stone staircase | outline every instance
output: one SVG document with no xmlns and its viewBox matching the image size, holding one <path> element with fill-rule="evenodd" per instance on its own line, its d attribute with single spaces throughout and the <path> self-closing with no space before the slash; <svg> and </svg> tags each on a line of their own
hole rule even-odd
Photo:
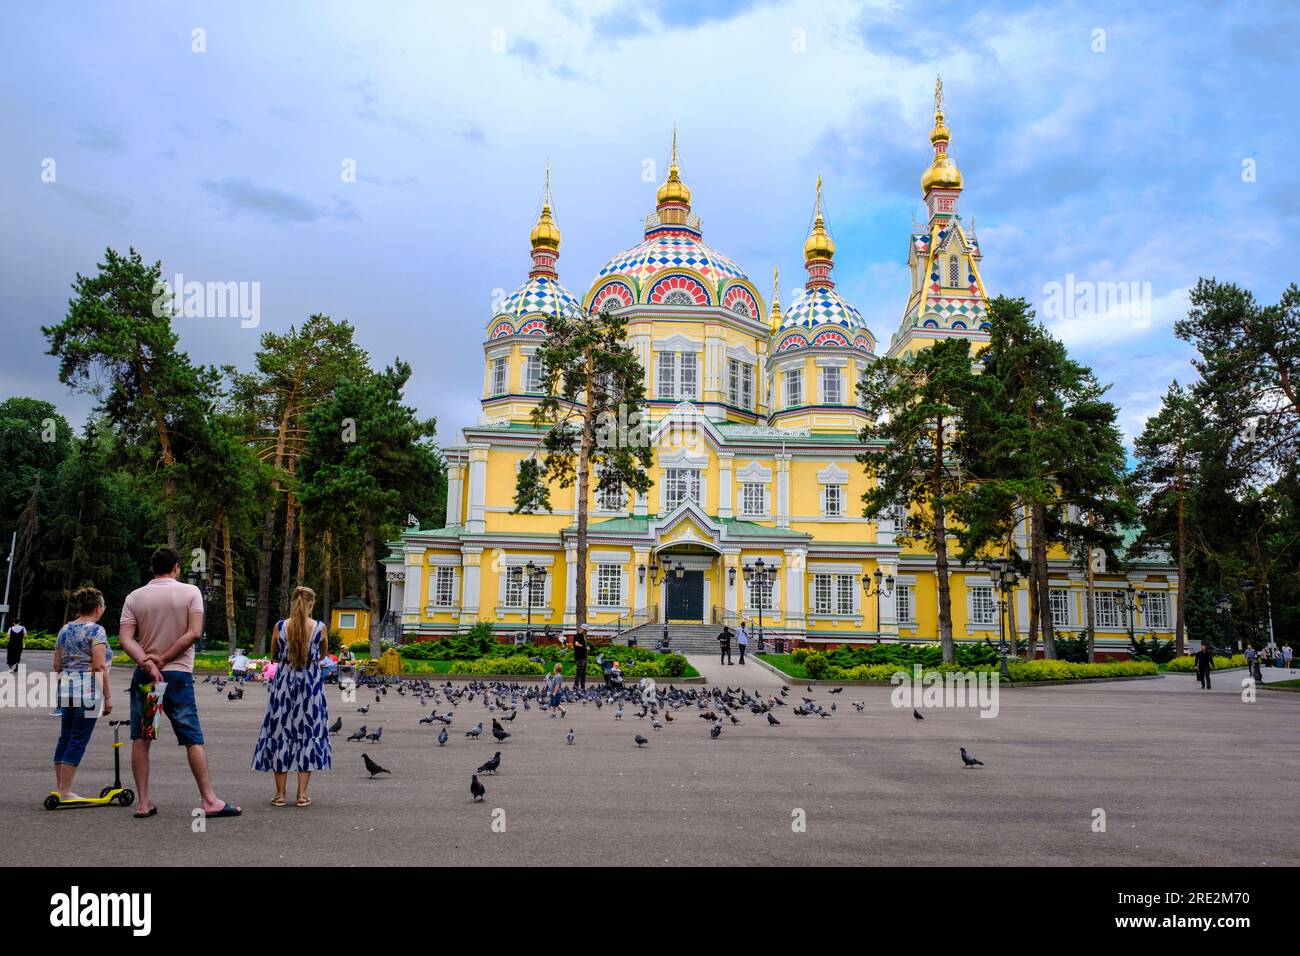
<svg viewBox="0 0 1300 956">
<path fill-rule="evenodd" d="M 706 624 L 670 624 L 668 628 L 671 652 L 685 654 L 718 654 L 717 636 L 722 630 L 722 625 Z M 649 623 L 624 632 L 614 640 L 617 645 L 626 646 L 634 637 L 638 646 L 653 649 L 663 635 L 664 624 L 660 623 Z M 733 637 L 733 655 L 738 651 Z"/>
</svg>

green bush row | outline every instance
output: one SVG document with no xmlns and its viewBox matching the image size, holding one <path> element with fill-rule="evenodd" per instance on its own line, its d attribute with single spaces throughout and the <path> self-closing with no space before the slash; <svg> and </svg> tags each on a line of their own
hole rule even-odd
<svg viewBox="0 0 1300 956">
<path fill-rule="evenodd" d="M 890 663 L 861 663 L 848 668 L 832 663 L 833 653 L 809 651 L 794 654 L 796 662 L 800 663 L 810 679 L 816 680 L 873 681 L 889 681 L 895 672 L 910 670 L 911 664 L 920 663 L 926 671 L 950 672 L 979 671 L 998 671 L 998 663 L 961 664 L 925 663 L 917 660 L 905 665 Z M 1013 681 L 1065 680 L 1104 677 L 1139 676 L 1158 673 L 1158 665 L 1149 661 L 1136 661 L 1101 663 L 1085 663 L 1057 660 L 1035 660 L 1031 661 L 1012 661 L 1008 663 L 1008 672 Z"/>
<path fill-rule="evenodd" d="M 501 675 L 540 676 L 546 672 L 543 665 L 533 661 L 522 655 L 513 655 L 508 657 L 485 657 L 474 660 L 457 660 L 451 667 L 449 673 L 459 675 Z"/>
<path fill-rule="evenodd" d="M 1213 669 L 1226 669 L 1246 666 L 1246 659 L 1244 655 L 1238 654 L 1231 657 L 1217 656 L 1212 657 Z M 1170 660 L 1166 667 L 1168 672 L 1195 672 L 1195 660 L 1193 656 L 1187 655 Z"/>
</svg>

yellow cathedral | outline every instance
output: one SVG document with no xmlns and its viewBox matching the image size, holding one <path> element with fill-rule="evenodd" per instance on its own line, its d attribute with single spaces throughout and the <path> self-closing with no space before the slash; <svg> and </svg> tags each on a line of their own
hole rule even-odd
<svg viewBox="0 0 1300 956">
<path fill-rule="evenodd" d="M 405 640 L 436 639 L 487 621 L 504 639 L 526 628 L 572 631 L 575 619 L 576 488 L 552 493 L 553 513 L 512 514 L 518 463 L 538 452 L 542 433 L 530 423 L 543 376 L 537 353 L 551 315 L 616 309 L 627 319 L 627 339 L 645 371 L 654 458 L 647 495 L 594 495 L 589 503 L 588 620 L 594 633 L 647 644 L 671 624 L 674 648 L 704 649 L 722 625 L 743 622 L 784 647 L 938 638 L 934 555 L 896 540 L 896 516 L 862 517 L 860 500 L 868 481 L 855 457 L 865 449 L 855 383 L 881 351 L 861 313 L 839 293 L 834 278 L 835 245 L 823 213 L 820 178 L 804 256 L 807 278 L 801 291 L 783 308 L 774 282 L 770 303 L 737 263 L 707 245 L 679 166 L 675 132 L 668 173 L 638 243 L 609 260 L 580 297 L 559 283 L 560 238 L 547 185 L 543 207 L 530 235 L 532 264 L 526 282 L 499 303 L 485 329 L 482 418 L 445 452 L 449 481 L 445 528 L 406 531 L 386 558 L 391 628 Z M 963 177 L 950 155 L 941 84 L 936 87 L 931 163 L 920 178 L 928 219 L 908 236 L 909 290 L 901 322 L 883 355 L 901 356 L 951 336 L 987 342 L 987 304 L 978 239 L 957 213 Z M 1095 579 L 1098 657 L 1126 655 L 1130 626 L 1140 636 L 1172 637 L 1177 579 L 1166 555 Z M 951 565 L 953 635 L 959 640 L 999 639 L 999 597 L 984 567 Z M 1085 570 L 1057 551 L 1050 562 L 1051 611 L 1058 633 L 1077 634 L 1086 627 Z M 1028 595 L 1023 583 L 1012 596 L 1014 626 L 1022 637 L 1029 627 Z M 1021 526 L 1016 544 L 1025 550 L 1027 529 Z"/>
</svg>

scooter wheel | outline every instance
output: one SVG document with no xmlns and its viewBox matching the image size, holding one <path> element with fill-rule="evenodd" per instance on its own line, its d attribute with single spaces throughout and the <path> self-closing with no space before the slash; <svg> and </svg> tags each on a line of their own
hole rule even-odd
<svg viewBox="0 0 1300 956">
<path fill-rule="evenodd" d="M 51 794 L 44 799 L 44 807 L 48 810 L 54 810 L 58 808 L 60 802 L 58 796 Z"/>
<path fill-rule="evenodd" d="M 99 795 L 99 799 L 103 799 L 108 796 L 112 789 L 111 787 L 106 787 L 101 790 Z"/>
<path fill-rule="evenodd" d="M 135 795 L 133 791 L 129 789 L 125 789 L 118 795 L 117 799 L 120 806 L 126 807 L 132 805 L 135 799 Z"/>
</svg>

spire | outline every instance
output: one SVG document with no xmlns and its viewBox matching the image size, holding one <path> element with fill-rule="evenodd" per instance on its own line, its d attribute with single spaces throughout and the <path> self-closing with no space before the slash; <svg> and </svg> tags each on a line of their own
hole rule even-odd
<svg viewBox="0 0 1300 956">
<path fill-rule="evenodd" d="M 555 264 L 559 254 L 561 233 L 552 216 L 551 201 L 549 186 L 549 160 L 546 167 L 543 207 L 536 223 L 530 233 L 530 240 L 534 264 L 529 277 L 544 276 L 556 278 Z"/>
<path fill-rule="evenodd" d="M 670 163 L 667 180 L 657 190 L 657 212 L 661 222 L 677 224 L 685 223 L 690 210 L 691 193 L 689 187 L 681 180 L 677 149 L 676 129 L 674 124 Z"/>
<path fill-rule="evenodd" d="M 774 334 L 778 329 L 782 320 L 782 312 L 779 297 L 779 267 L 774 266 L 773 279 L 773 293 L 769 321 L 771 330 Z"/>
<path fill-rule="evenodd" d="M 949 159 L 948 152 L 950 133 L 946 125 L 943 109 L 943 91 L 941 77 L 936 77 L 935 93 L 934 124 L 930 133 L 930 138 L 934 151 L 934 156 L 931 166 L 926 170 L 921 179 L 923 194 L 927 196 L 933 188 L 953 189 L 960 190 L 962 186 L 962 176 L 956 165 Z"/>
<path fill-rule="evenodd" d="M 815 214 L 813 226 L 804 246 L 805 263 L 809 276 L 806 287 L 823 286 L 832 287 L 834 284 L 829 277 L 833 264 L 835 245 L 825 226 L 822 208 L 821 179 L 820 174 L 817 179 Z"/>
</svg>

